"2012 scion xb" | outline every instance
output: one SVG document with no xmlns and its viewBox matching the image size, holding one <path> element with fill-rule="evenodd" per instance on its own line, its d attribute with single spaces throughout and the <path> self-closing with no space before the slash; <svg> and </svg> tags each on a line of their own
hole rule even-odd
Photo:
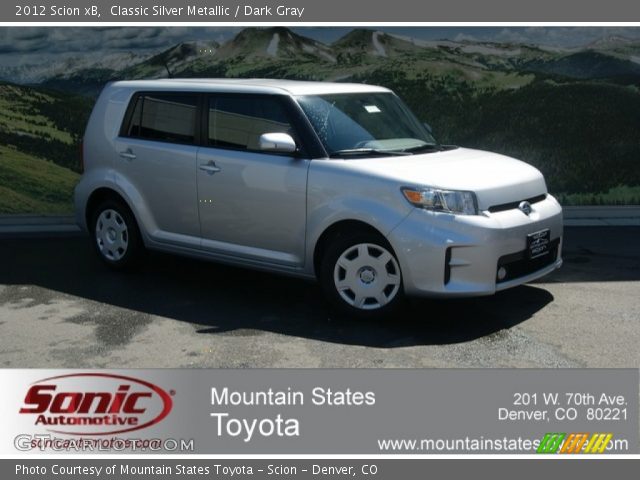
<svg viewBox="0 0 640 480">
<path fill-rule="evenodd" d="M 405 295 L 438 296 L 488 295 L 541 277 L 561 266 L 562 216 L 560 204 L 548 193 L 542 174 L 529 164 L 498 154 L 439 144 L 396 95 L 386 88 L 357 84 L 247 79 L 118 81 L 105 86 L 91 114 L 83 142 L 84 173 L 75 193 L 78 223 L 89 232 L 98 255 L 106 264 L 118 269 L 130 266 L 148 248 L 318 280 L 329 301 L 341 310 L 361 316 L 390 314 Z"/>
</svg>

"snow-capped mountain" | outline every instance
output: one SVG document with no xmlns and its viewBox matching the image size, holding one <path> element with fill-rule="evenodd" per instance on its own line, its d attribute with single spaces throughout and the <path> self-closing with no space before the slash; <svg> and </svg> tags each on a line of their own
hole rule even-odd
<svg viewBox="0 0 640 480">
<path fill-rule="evenodd" d="M 285 27 L 243 29 L 233 38 L 221 44 L 213 40 L 182 42 L 161 51 L 132 51 L 111 53 L 106 55 L 63 56 L 53 61 L 33 62 L 23 65 L 0 68 L 0 79 L 21 84 L 41 84 L 60 89 L 95 94 L 106 81 L 125 78 L 159 78 L 175 76 L 274 76 L 290 78 L 345 79 L 370 69 L 389 68 L 406 72 L 410 75 L 419 74 L 454 76 L 473 81 L 483 78 L 491 83 L 496 79 L 486 77 L 487 72 L 496 72 L 498 82 L 505 74 L 518 75 L 529 73 L 564 76 L 570 78 L 604 78 L 617 77 L 634 78 L 640 75 L 640 42 L 620 36 L 605 37 L 582 48 L 549 48 L 530 44 L 461 40 L 422 40 L 371 29 L 358 28 L 350 31 L 333 43 L 326 44 L 296 33 Z"/>
</svg>

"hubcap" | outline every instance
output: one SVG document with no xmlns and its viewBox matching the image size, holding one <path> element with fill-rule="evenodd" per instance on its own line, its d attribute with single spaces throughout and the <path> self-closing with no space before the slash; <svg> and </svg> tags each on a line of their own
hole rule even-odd
<svg viewBox="0 0 640 480">
<path fill-rule="evenodd" d="M 101 212 L 97 220 L 95 236 L 99 250 L 104 257 L 112 261 L 117 261 L 123 258 L 126 253 L 128 245 L 128 230 L 125 222 L 121 215 L 116 211 L 112 209 L 108 209 Z"/>
<path fill-rule="evenodd" d="M 400 269 L 394 256 L 385 248 L 375 244 L 365 243 L 352 246 L 345 250 L 338 259 L 334 268 L 334 284 L 341 298 L 348 304 L 356 308 L 366 310 L 374 310 L 384 306 L 394 299 L 400 289 L 401 277 Z"/>
</svg>

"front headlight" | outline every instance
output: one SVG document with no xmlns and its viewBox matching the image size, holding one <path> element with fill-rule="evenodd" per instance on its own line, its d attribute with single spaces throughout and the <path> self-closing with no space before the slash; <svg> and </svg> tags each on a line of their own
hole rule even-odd
<svg viewBox="0 0 640 480">
<path fill-rule="evenodd" d="M 461 191 L 447 190 L 429 187 L 424 187 L 419 189 L 404 187 L 402 191 L 405 197 L 412 205 L 429 210 L 468 215 L 474 215 L 478 214 L 477 201 L 475 194 L 469 191 Z"/>
</svg>

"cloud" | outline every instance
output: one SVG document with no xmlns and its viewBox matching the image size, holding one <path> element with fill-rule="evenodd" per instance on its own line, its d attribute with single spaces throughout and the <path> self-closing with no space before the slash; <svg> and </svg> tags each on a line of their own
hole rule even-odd
<svg viewBox="0 0 640 480">
<path fill-rule="evenodd" d="M 394 31 L 404 36 L 428 40 L 443 39 L 448 39 L 456 41 L 510 43 L 534 44 L 555 47 L 572 47 L 583 46 L 605 37 L 614 36 L 620 36 L 640 40 L 640 28 L 636 27 L 539 27 L 534 27 L 407 27 L 383 29 Z"/>
<path fill-rule="evenodd" d="M 211 28 L 175 27 L 51 27 L 44 28 L 36 27 L 8 27 L 0 29 L 0 53 L 19 54 L 49 54 L 62 53 L 67 54 L 74 53 L 81 54 L 86 53 L 99 54 L 105 52 L 121 50 L 148 50 L 165 48 L 179 42 L 200 39 L 227 38 L 235 33 L 240 29 L 219 27 Z"/>
<path fill-rule="evenodd" d="M 479 40 L 476 36 L 466 33 L 461 33 L 463 32 L 459 33 L 453 37 L 453 40 L 457 42 L 464 42 L 466 41 L 471 42 L 475 42 Z"/>
<path fill-rule="evenodd" d="M 615 35 L 618 36 L 638 39 L 640 36 L 640 28 L 635 27 L 528 27 L 524 28 L 504 28 L 497 33 L 493 41 L 501 42 L 524 43 L 564 47 L 572 47 L 583 46 L 602 38 Z"/>
</svg>

